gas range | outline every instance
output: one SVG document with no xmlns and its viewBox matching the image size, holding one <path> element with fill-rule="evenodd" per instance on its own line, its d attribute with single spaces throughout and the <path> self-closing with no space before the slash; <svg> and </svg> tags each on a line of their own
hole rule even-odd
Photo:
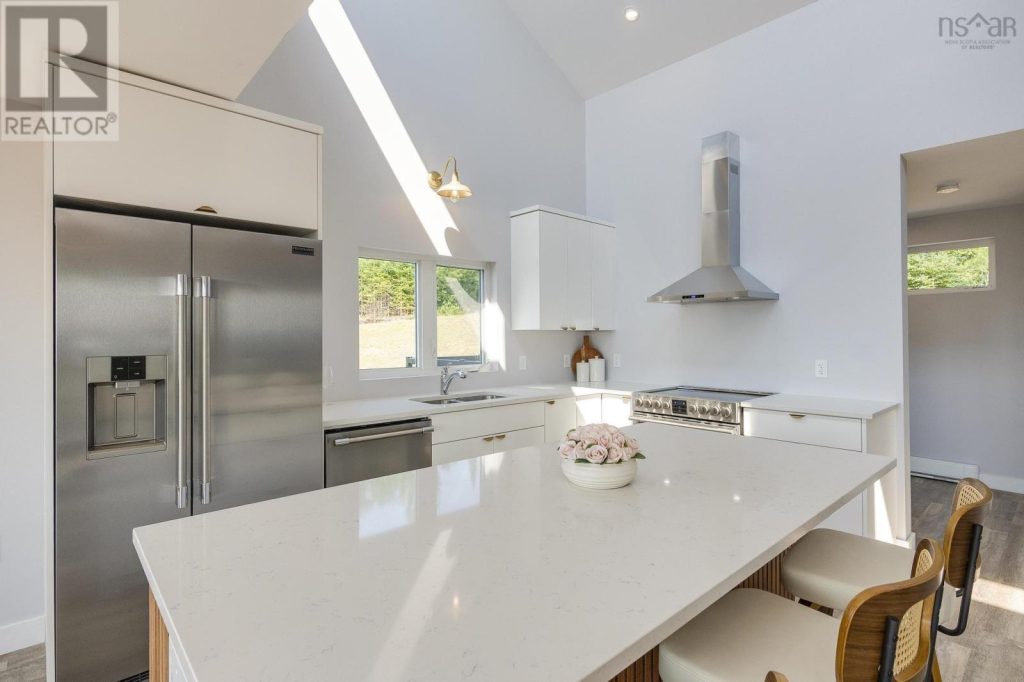
<svg viewBox="0 0 1024 682">
<path fill-rule="evenodd" d="M 730 433 L 738 435 L 742 433 L 742 412 L 741 403 L 747 400 L 770 395 L 770 393 L 682 386 L 678 386 L 644 392 L 637 392 L 632 395 L 631 420 L 637 421 L 655 422 Z"/>
</svg>

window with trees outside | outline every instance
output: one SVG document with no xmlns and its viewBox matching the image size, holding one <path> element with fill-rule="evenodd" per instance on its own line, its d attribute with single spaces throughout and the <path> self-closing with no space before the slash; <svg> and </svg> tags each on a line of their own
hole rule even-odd
<svg viewBox="0 0 1024 682">
<path fill-rule="evenodd" d="M 358 260 L 359 338 L 359 369 L 372 374 L 403 374 L 405 370 L 432 370 L 439 367 L 481 365 L 485 360 L 483 345 L 485 265 L 400 256 L 367 257 Z"/>
<path fill-rule="evenodd" d="M 986 290 L 995 288 L 995 275 L 994 240 L 987 238 L 970 240 L 917 245 L 908 247 L 907 264 L 907 288 L 912 293 Z"/>
</svg>

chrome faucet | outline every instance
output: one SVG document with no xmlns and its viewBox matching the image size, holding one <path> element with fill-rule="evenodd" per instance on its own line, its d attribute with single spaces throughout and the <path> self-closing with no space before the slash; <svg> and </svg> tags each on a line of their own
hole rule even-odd
<svg viewBox="0 0 1024 682">
<path fill-rule="evenodd" d="M 441 392 L 442 395 L 447 395 L 451 384 L 454 379 L 457 378 L 465 379 L 467 375 L 464 370 L 457 370 L 454 374 L 449 374 L 449 368 L 446 366 L 442 368 L 440 380 Z"/>
</svg>

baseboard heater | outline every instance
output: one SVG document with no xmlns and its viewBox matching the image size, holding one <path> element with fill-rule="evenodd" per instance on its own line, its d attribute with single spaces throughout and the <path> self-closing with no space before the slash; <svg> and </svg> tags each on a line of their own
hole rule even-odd
<svg viewBox="0 0 1024 682">
<path fill-rule="evenodd" d="M 963 478 L 969 477 L 978 478 L 980 471 L 978 465 L 946 461 L 912 456 L 910 460 L 911 468 L 911 474 L 923 477 L 949 481 L 958 481 Z"/>
</svg>

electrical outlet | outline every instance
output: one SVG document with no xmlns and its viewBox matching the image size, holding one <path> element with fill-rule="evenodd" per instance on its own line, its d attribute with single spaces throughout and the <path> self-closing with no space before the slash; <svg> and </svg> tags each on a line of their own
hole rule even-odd
<svg viewBox="0 0 1024 682">
<path fill-rule="evenodd" d="M 527 368 L 527 356 L 523 355 L 524 356 L 519 356 L 519 370 L 526 370 Z"/>
<path fill-rule="evenodd" d="M 816 378 L 828 378 L 828 360 L 816 360 L 814 364 L 814 374 Z"/>
<path fill-rule="evenodd" d="M 571 358 L 570 354 L 564 354 L 563 357 L 563 368 L 570 368 L 571 366 Z"/>
<path fill-rule="evenodd" d="M 613 356 L 613 367 L 622 367 L 622 359 L 621 354 L 615 353 Z"/>
</svg>

